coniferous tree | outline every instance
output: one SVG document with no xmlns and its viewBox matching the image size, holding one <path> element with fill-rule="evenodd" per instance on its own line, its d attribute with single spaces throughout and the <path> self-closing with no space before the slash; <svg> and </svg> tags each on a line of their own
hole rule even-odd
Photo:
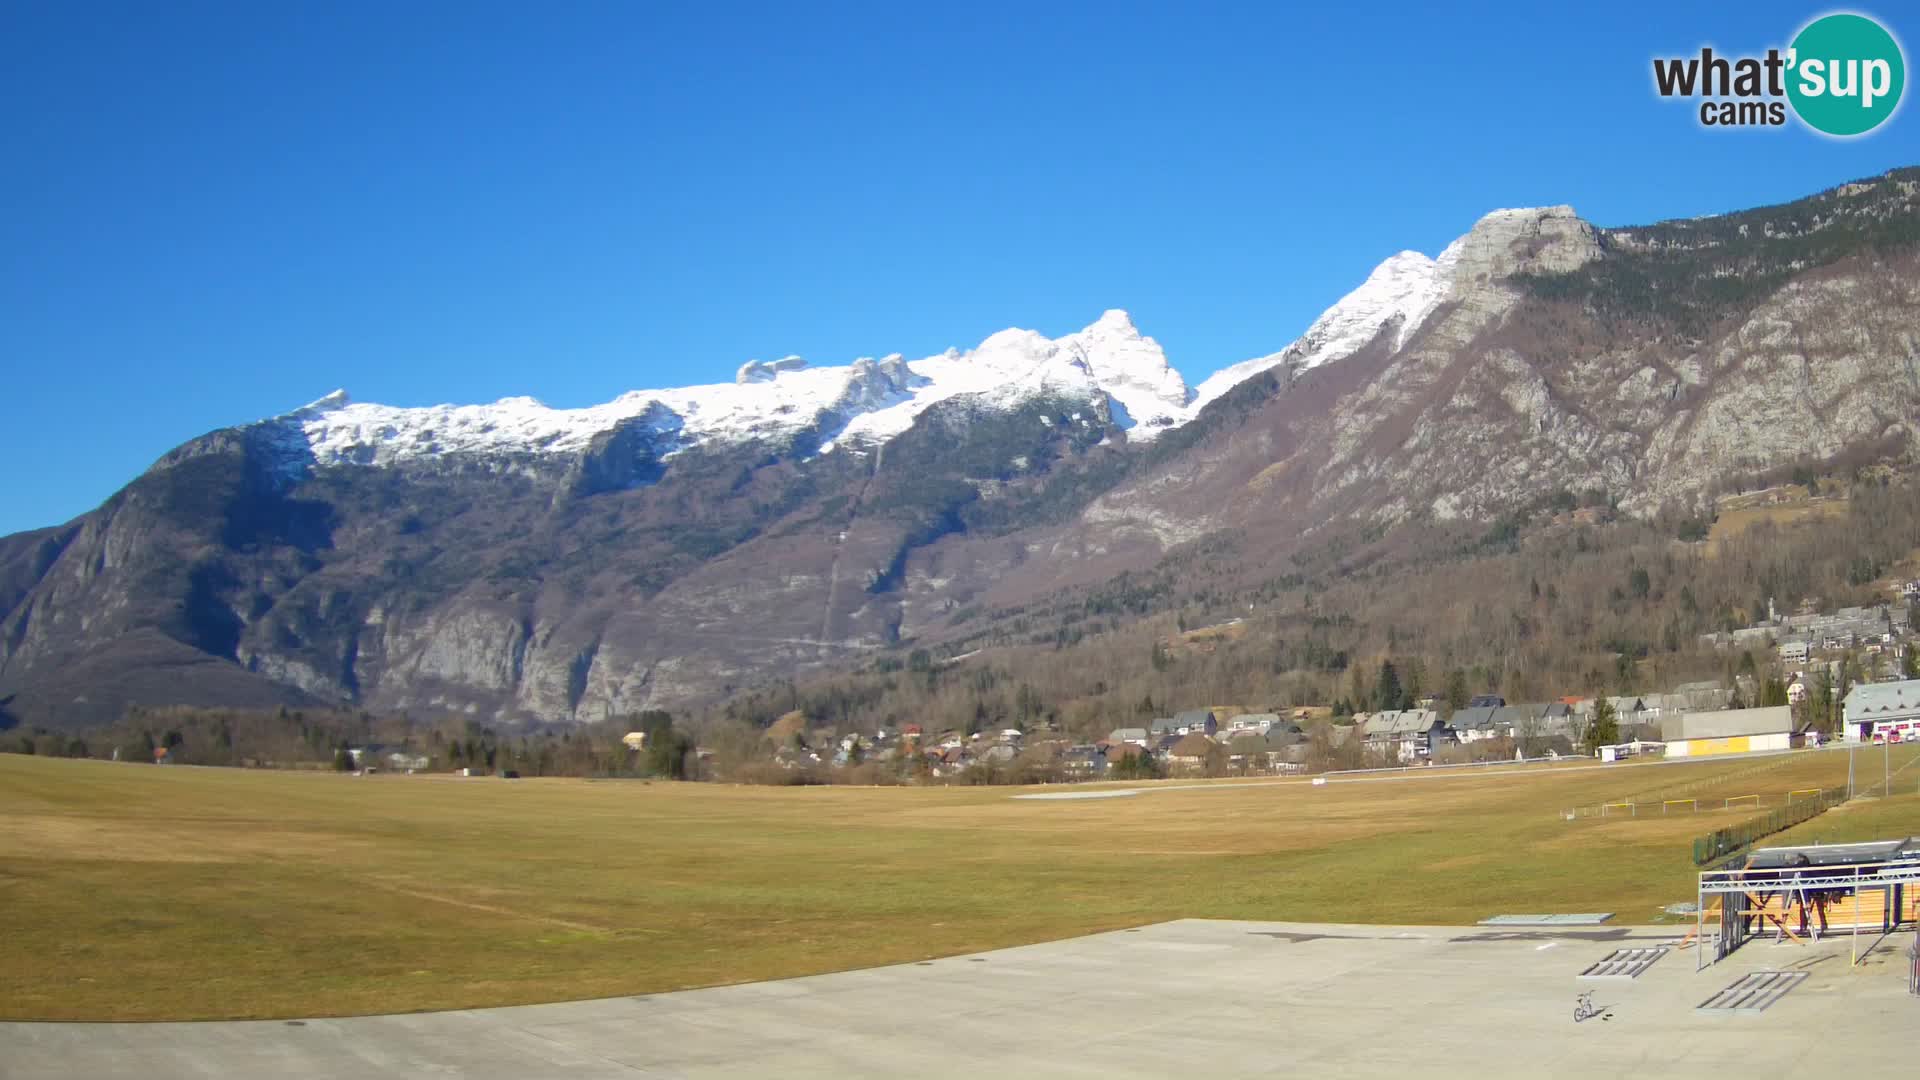
<svg viewBox="0 0 1920 1080">
<path fill-rule="evenodd" d="M 1404 692 L 1394 663 L 1390 659 L 1383 662 L 1376 683 L 1373 696 L 1373 703 L 1376 711 L 1396 710 L 1403 708 Z"/>
<path fill-rule="evenodd" d="M 1604 696 L 1595 698 L 1593 712 L 1587 728 L 1584 748 L 1589 755 L 1597 753 L 1599 747 L 1618 743 L 1620 736 L 1616 711 L 1610 699 Z"/>
</svg>

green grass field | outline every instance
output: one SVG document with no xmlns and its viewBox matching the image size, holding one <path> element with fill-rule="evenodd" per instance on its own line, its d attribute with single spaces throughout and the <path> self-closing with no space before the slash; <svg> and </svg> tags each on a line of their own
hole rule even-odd
<svg viewBox="0 0 1920 1080">
<path fill-rule="evenodd" d="M 1014 801 L 1004 789 L 788 789 L 610 782 L 309 774 L 138 766 L 0 755 L 0 1017 L 127 1019 L 306 1016 L 482 1006 L 652 992 L 908 961 L 1186 917 L 1463 924 L 1500 912 L 1613 910 L 1622 922 L 1647 922 L 1663 904 L 1693 898 L 1690 837 L 1742 816 L 1717 813 L 1563 821 L 1564 808 L 1691 787 L 1704 803 L 1717 792 L 1763 794 L 1770 806 L 1790 789 L 1844 783 L 1846 754 L 1830 752 L 1773 759 L 1577 770 L 1558 768 L 1361 783 L 1210 784 L 1102 800 Z M 1853 805 L 1808 825 L 1920 833 L 1920 797 Z"/>
</svg>

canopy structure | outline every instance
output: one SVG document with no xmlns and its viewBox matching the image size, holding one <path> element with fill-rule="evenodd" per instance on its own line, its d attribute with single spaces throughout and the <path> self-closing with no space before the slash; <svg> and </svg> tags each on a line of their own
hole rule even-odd
<svg viewBox="0 0 1920 1080">
<path fill-rule="evenodd" d="M 1824 933 L 1842 922 L 1854 937 L 1853 963 L 1857 963 L 1901 926 L 1920 922 L 1920 838 L 1863 843 L 1758 849 L 1700 874 L 1695 940 L 1702 943 L 1698 968 L 1717 961 L 1771 926 L 1778 935 L 1798 940 L 1802 933 Z M 1716 914 L 1718 923 L 1712 960 L 1706 959 L 1707 919 Z M 1859 943 L 1862 930 L 1877 936 L 1861 950 Z M 1718 902 L 1715 912 L 1708 912 L 1710 900 Z M 1791 925 L 1796 914 L 1801 931 Z"/>
</svg>

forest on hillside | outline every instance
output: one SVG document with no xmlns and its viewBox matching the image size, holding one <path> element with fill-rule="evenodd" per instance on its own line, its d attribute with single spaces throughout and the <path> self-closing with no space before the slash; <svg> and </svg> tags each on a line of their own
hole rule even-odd
<svg viewBox="0 0 1920 1080">
<path fill-rule="evenodd" d="M 1782 611 L 1888 602 L 1890 585 L 1920 547 L 1920 502 L 1911 483 L 1882 469 L 1823 479 L 1802 469 L 1793 497 L 1824 512 L 1787 521 L 1759 520 L 1736 534 L 1707 536 L 1710 522 L 1676 512 L 1648 520 L 1620 519 L 1567 493 L 1477 531 L 1415 526 L 1381 534 L 1350 533 L 1296 557 L 1285 573 L 1251 581 L 1233 557 L 1234 538 L 1217 535 L 1175 552 L 1154 571 L 982 617 L 992 628 L 937 649 L 911 648 L 880 658 L 862 671 L 742 692 L 699 717 L 702 731 L 761 730 L 797 710 L 811 728 L 864 732 L 917 723 L 927 732 L 1047 728 L 1084 741 L 1145 718 L 1188 708 L 1229 706 L 1254 711 L 1332 705 L 1337 713 L 1375 707 L 1381 666 L 1391 661 L 1407 696 L 1496 693 L 1517 702 L 1572 695 L 1653 693 L 1687 681 L 1774 674 L 1772 655 L 1748 656 L 1701 645 L 1700 636 L 1765 619 L 1770 599 Z"/>
<path fill-rule="evenodd" d="M 1430 693 L 1455 708 L 1473 694 L 1496 693 L 1511 701 L 1662 692 L 1684 682 L 1747 676 L 1755 705 L 1784 695 L 1785 677 L 1770 650 L 1723 651 L 1701 644 L 1700 636 L 1764 619 L 1770 601 L 1782 611 L 1897 602 L 1899 580 L 1920 574 L 1920 499 L 1907 479 L 1882 468 L 1829 477 L 1804 470 L 1757 479 L 1741 505 L 1782 506 L 1783 514 L 1739 510 L 1751 523 L 1736 531 L 1677 511 L 1642 520 L 1615 517 L 1605 498 L 1561 493 L 1492 524 L 1360 529 L 1329 537 L 1277 568 L 1249 569 L 1232 535 L 1215 535 L 1176 550 L 1152 570 L 1002 610 L 955 613 L 968 630 L 937 646 L 907 644 L 856 671 L 756 688 L 676 718 L 656 711 L 585 724 L 498 728 L 464 715 L 377 716 L 362 710 L 134 708 L 110 727 L 77 733 L 24 729 L 0 712 L 0 751 L 152 762 L 159 747 L 177 764 L 346 769 L 345 749 L 366 746 L 426 758 L 432 768 L 547 775 L 883 782 L 929 778 L 920 762 L 815 769 L 800 777 L 768 765 L 776 751 L 802 745 L 828 753 L 848 735 L 920 727 L 926 734 L 1021 729 L 1084 744 L 1156 716 L 1202 707 L 1264 712 L 1311 705 L 1335 715 L 1405 705 Z M 1886 674 L 1887 654 L 1847 656 L 1840 683 L 1809 687 L 1827 722 L 1846 683 Z M 622 742 L 636 730 L 649 736 L 644 750 Z M 1322 746 L 1325 766 L 1344 764 Z"/>
</svg>

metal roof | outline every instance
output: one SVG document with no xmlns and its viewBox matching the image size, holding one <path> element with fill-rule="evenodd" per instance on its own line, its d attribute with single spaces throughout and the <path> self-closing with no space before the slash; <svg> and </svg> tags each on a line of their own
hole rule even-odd
<svg viewBox="0 0 1920 1080">
<path fill-rule="evenodd" d="M 1505 706 L 1468 706 L 1455 711 L 1449 724 L 1456 730 L 1481 730 L 1493 727 L 1495 716 Z"/>
<path fill-rule="evenodd" d="M 1431 729 L 1439 720 L 1438 713 L 1430 709 L 1412 709 L 1399 712 L 1394 722 L 1392 733 L 1397 734 L 1423 733 Z"/>
<path fill-rule="evenodd" d="M 1401 714 L 1399 710 L 1388 710 L 1372 714 L 1366 721 L 1363 731 L 1365 736 L 1385 735 L 1392 733 Z"/>
<path fill-rule="evenodd" d="M 1885 718 L 1891 716 L 1920 715 L 1920 679 L 1856 685 L 1843 702 L 1845 716 L 1848 720 Z"/>
<path fill-rule="evenodd" d="M 1792 732 L 1794 726 L 1791 706 L 1774 706 L 1748 709 L 1692 712 L 1662 719 L 1662 734 L 1667 741 L 1738 737 Z"/>
<path fill-rule="evenodd" d="M 1792 865 L 1794 855 L 1804 855 L 1809 866 L 1841 866 L 1920 859 L 1920 837 L 1898 840 L 1796 847 L 1771 847 L 1755 850 L 1745 868 L 1752 869 L 1775 869 Z"/>
<path fill-rule="evenodd" d="M 1537 721 L 1545 707 L 1533 705 L 1509 705 L 1496 710 L 1491 720 L 1490 726 L 1496 729 L 1518 729 Z"/>
</svg>

